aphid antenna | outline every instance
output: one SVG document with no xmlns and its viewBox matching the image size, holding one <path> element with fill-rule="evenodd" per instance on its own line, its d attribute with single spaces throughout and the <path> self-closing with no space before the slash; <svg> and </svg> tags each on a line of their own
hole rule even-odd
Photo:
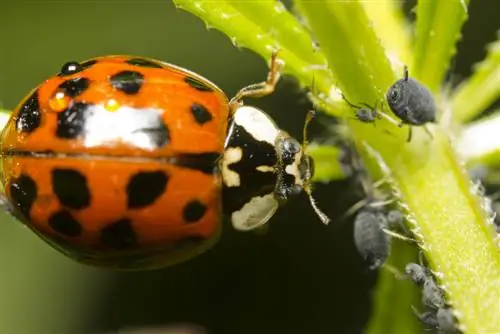
<svg viewBox="0 0 500 334">
<path fill-rule="evenodd" d="M 318 206 L 315 199 L 312 194 L 312 187 L 309 180 L 303 186 L 304 190 L 307 194 L 311 205 L 316 214 L 319 218 L 323 224 L 328 225 L 331 220 Z M 303 138 L 302 149 L 304 153 L 307 149 L 308 141 L 308 135 L 307 130 L 309 125 L 311 121 L 315 115 L 315 111 L 310 109 L 306 115 L 305 122 L 303 130 Z M 313 78 L 314 81 L 314 75 Z"/>
<path fill-rule="evenodd" d="M 404 81 L 408 81 L 409 77 L 409 72 L 408 67 L 405 63 L 404 68 L 404 76 L 403 74 Z"/>
<path fill-rule="evenodd" d="M 343 92 L 341 94 L 342 99 L 352 108 L 355 109 L 360 109 L 361 107 L 362 106 L 356 105 L 354 104 L 349 101 L 345 96 Z M 368 105 L 364 104 L 362 105 L 364 105 L 370 109 L 372 109 L 374 108 Z"/>
<path fill-rule="evenodd" d="M 426 123 L 423 127 L 424 129 L 431 138 L 431 140 L 434 139 L 434 135 L 432 133 L 430 129 L 429 129 L 427 124 Z"/>
</svg>

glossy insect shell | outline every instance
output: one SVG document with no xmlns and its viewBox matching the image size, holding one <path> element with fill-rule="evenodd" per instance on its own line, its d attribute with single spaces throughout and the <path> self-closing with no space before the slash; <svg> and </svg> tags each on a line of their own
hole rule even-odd
<svg viewBox="0 0 500 334">
<path fill-rule="evenodd" d="M 84 263 L 118 269 L 154 269 L 192 257 L 214 243 L 219 233 L 221 209 L 220 184 L 217 162 L 223 151 L 229 111 L 227 98 L 216 86 L 200 76 L 176 66 L 145 58 L 125 56 L 110 56 L 90 60 L 83 63 L 67 63 L 59 74 L 51 77 L 30 93 L 14 112 L 1 135 L 2 171 L 1 179 L 5 190 L 3 195 L 15 216 L 41 237 L 67 255 Z"/>
</svg>

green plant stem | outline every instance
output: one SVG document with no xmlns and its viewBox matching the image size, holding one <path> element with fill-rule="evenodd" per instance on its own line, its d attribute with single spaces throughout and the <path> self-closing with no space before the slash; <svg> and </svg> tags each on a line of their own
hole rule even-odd
<svg viewBox="0 0 500 334">
<path fill-rule="evenodd" d="M 309 145 L 306 152 L 312 157 L 315 162 L 313 181 L 316 182 L 326 182 L 344 179 L 352 173 L 348 166 L 344 166 L 341 162 L 343 153 L 342 150 L 336 147 L 323 145 Z"/>
<path fill-rule="evenodd" d="M 500 34 L 499 32 L 497 40 L 489 45 L 487 55 L 485 59 L 477 65 L 474 74 L 459 86 L 452 98 L 453 119 L 457 122 L 465 122 L 477 116 L 497 99 L 500 97 Z"/>
<path fill-rule="evenodd" d="M 395 1 L 366 0 L 361 2 L 365 9 L 366 14 L 372 23 L 377 35 L 384 44 L 387 57 L 391 60 L 397 61 L 401 61 L 407 65 L 410 61 L 410 28 L 402 10 L 402 3 Z"/>
<path fill-rule="evenodd" d="M 407 209 L 411 227 L 425 252 L 432 268 L 439 273 L 440 283 L 445 287 L 449 302 L 454 308 L 464 331 L 472 333 L 491 333 L 500 328 L 498 313 L 500 265 L 499 253 L 493 238 L 492 227 L 486 224 L 486 217 L 478 197 L 471 191 L 467 176 L 450 146 L 448 137 L 436 125 L 433 141 L 421 130 L 416 130 L 412 143 L 406 143 L 399 132 L 385 138 L 379 129 L 369 128 L 353 123 L 347 123 L 372 173 L 374 168 L 371 154 L 363 148 L 369 145 L 378 156 L 377 164 L 388 169 L 403 205 Z M 307 18 L 311 28 L 328 58 L 330 67 L 339 80 L 339 86 L 352 96 L 374 97 L 380 90 L 384 91 L 395 78 L 388 65 L 381 46 L 374 34 L 370 32 L 368 23 L 360 8 L 359 2 L 302 1 L 298 1 L 298 10 Z M 437 59 L 430 64 L 440 64 L 443 59 Z M 441 52 L 442 58 L 446 58 L 449 53 Z M 442 34 L 437 26 L 436 34 Z M 369 58 L 365 53 L 370 49 Z M 371 76 L 377 73 L 376 80 Z"/>
</svg>

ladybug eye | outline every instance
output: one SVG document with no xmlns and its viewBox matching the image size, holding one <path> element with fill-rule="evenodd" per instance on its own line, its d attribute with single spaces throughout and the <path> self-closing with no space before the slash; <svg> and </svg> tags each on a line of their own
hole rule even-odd
<svg viewBox="0 0 500 334">
<path fill-rule="evenodd" d="M 61 69 L 61 75 L 70 75 L 81 71 L 82 70 L 82 66 L 77 62 L 71 61 L 73 62 L 68 62 L 63 65 Z"/>
<path fill-rule="evenodd" d="M 292 154 L 295 154 L 301 151 L 301 145 L 295 139 L 291 138 L 286 138 L 288 139 L 283 140 L 282 145 L 283 150 Z"/>
</svg>

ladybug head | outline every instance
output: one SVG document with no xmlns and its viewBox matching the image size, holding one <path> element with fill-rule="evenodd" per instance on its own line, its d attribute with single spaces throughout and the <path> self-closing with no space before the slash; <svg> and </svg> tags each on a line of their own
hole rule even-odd
<svg viewBox="0 0 500 334">
<path fill-rule="evenodd" d="M 304 142 L 301 144 L 294 138 L 290 136 L 282 130 L 276 141 L 276 147 L 278 158 L 278 179 L 276 184 L 275 195 L 281 201 L 286 201 L 290 195 L 295 195 L 299 193 L 303 190 L 307 193 L 313 208 L 320 219 L 323 223 L 328 224 L 330 220 L 317 206 L 312 194 L 311 184 L 311 180 L 314 174 L 314 166 L 313 159 L 305 153 L 307 146 L 307 127 L 310 121 L 314 116 L 314 112 L 310 111 L 307 115 L 306 121 L 304 127 L 303 136 Z"/>
</svg>

